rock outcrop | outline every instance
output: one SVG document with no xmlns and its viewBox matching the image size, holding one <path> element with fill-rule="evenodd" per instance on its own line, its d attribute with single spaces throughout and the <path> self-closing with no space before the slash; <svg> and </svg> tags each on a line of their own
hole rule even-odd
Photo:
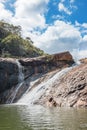
<svg viewBox="0 0 87 130">
<path fill-rule="evenodd" d="M 49 91 L 49 93 L 45 92 L 37 102 L 50 106 L 54 106 L 53 101 L 55 101 L 56 105 L 57 106 L 62 107 L 60 106 L 65 107 L 87 107 L 87 64 L 82 64 L 80 65 L 75 67 L 68 72 L 64 75 L 62 76 L 58 79 L 56 79 L 55 83 L 50 86 L 51 88 Z M 53 100 L 49 102 L 50 99 L 51 99 Z"/>
<path fill-rule="evenodd" d="M 24 78 L 24 82 L 21 83 L 23 84 L 16 85 L 18 83 L 18 79 L 19 73 L 17 64 L 15 59 L 0 59 L 0 102 L 3 103 L 10 103 L 10 102 L 14 96 L 15 95 L 14 101 L 12 102 L 16 102 L 19 98 L 20 99 L 24 92 L 28 89 L 27 95 L 25 94 L 26 97 L 26 103 L 32 103 L 50 106 L 59 107 L 87 107 L 87 65 L 85 60 L 82 60 L 82 64 L 81 64 L 77 66 L 70 67 L 74 62 L 72 57 L 69 52 L 64 52 L 66 53 L 57 54 L 49 56 L 34 58 L 21 59 L 19 60 L 21 64 L 23 67 Z M 22 100 L 21 98 L 21 102 L 24 101 L 25 101 L 24 99 Z M 13 93 L 16 92 L 16 94 Z"/>
<path fill-rule="evenodd" d="M 74 62 L 74 61 L 70 53 L 69 52 L 65 52 L 63 53 L 52 55 L 44 56 L 36 58 L 31 58 L 19 59 L 19 61 L 23 67 L 23 70 L 22 70 L 24 74 L 24 82 L 26 82 L 27 78 L 31 77 L 37 74 L 38 75 L 42 75 L 53 70 L 57 69 L 61 70 L 60 69 L 71 66 Z M 0 61 L 0 95 L 1 95 L 0 97 L 2 98 L 1 103 L 4 103 L 7 97 L 9 98 L 9 94 L 10 96 L 13 90 L 14 92 L 16 87 L 17 87 L 18 81 L 19 72 L 18 68 L 19 69 L 17 64 L 16 59 L 10 59 L 12 58 L 5 59 L 7 58 L 1 58 Z M 23 86 L 23 90 L 21 89 L 21 92 L 18 93 L 21 93 L 18 97 L 22 97 L 21 96 L 23 93 L 22 91 L 24 91 L 28 88 L 29 84 L 28 81 L 26 86 L 25 84 L 27 83 L 23 83 L 22 88 Z M 18 99 L 17 97 L 15 98 Z M 5 92 L 6 90 L 6 94 Z M 4 101 L 3 99 L 4 97 Z"/>
<path fill-rule="evenodd" d="M 16 60 L 15 59 L 7 58 L 9 59 L 4 58 L 0 58 L 0 93 L 4 91 L 5 91 L 5 90 L 10 88 L 18 83 L 18 67 L 16 63 Z"/>
<path fill-rule="evenodd" d="M 23 58 L 19 60 L 22 66 L 24 66 L 24 70 L 25 78 L 33 75 L 34 74 L 42 73 L 46 73 L 53 70 L 57 69 L 61 69 L 67 67 L 68 67 L 75 63 L 72 56 L 69 52 L 65 52 L 61 53 L 52 55 L 44 56 L 36 58 L 27 58 L 23 59 Z"/>
</svg>

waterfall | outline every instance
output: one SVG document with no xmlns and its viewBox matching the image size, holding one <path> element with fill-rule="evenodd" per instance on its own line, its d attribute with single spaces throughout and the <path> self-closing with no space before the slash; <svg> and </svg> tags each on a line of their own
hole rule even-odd
<svg viewBox="0 0 87 130">
<path fill-rule="evenodd" d="M 13 103 L 14 100 L 18 92 L 18 91 L 22 85 L 23 83 L 22 81 L 20 84 L 19 82 L 14 93 L 13 92 L 13 96 L 10 103 Z"/>
<path fill-rule="evenodd" d="M 19 74 L 18 79 L 19 83 L 23 82 L 24 78 L 24 75 L 22 71 L 23 67 L 22 66 L 18 60 L 17 58 L 16 63 L 18 67 Z"/>
<path fill-rule="evenodd" d="M 25 104 L 29 105 L 33 103 L 39 99 L 43 94 L 48 92 L 49 94 L 49 89 L 50 91 L 53 85 L 53 83 L 54 85 L 56 81 L 57 82 L 60 78 L 61 76 L 65 74 L 70 70 L 73 68 L 71 67 L 67 68 L 66 68 L 58 72 L 55 72 L 57 73 L 53 75 L 46 78 L 46 77 L 45 75 L 45 80 L 41 81 L 39 80 L 41 79 L 38 79 L 37 84 L 34 80 L 33 83 L 33 87 L 32 85 L 29 87 L 33 89 L 30 91 L 29 91 L 22 96 L 21 99 L 18 100 L 17 104 Z M 34 87 L 34 81 L 36 85 Z M 43 78 L 44 80 L 44 77 Z"/>
<path fill-rule="evenodd" d="M 79 54 L 80 52 L 79 47 L 78 45 L 78 49 L 73 49 L 73 51 L 71 53 L 74 59 L 75 63 L 75 65 L 80 65 L 81 64 L 80 61 L 81 58 Z"/>
<path fill-rule="evenodd" d="M 13 95 L 11 102 L 12 104 L 19 90 L 23 84 L 24 80 L 24 76 L 23 71 L 22 73 L 23 68 L 19 61 L 18 60 L 17 58 L 16 63 L 18 67 L 18 74 L 19 72 L 18 79 L 18 83 L 14 92 Z"/>
</svg>

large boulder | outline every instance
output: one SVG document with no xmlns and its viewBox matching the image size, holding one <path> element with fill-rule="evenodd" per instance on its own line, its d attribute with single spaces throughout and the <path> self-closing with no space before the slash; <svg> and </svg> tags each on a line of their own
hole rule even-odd
<svg viewBox="0 0 87 130">
<path fill-rule="evenodd" d="M 24 71 L 25 77 L 33 76 L 31 75 L 41 73 L 46 73 L 55 69 L 60 69 L 71 66 L 73 63 L 74 65 L 74 61 L 72 55 L 68 52 L 65 52 L 61 53 L 50 55 L 40 57 L 36 58 L 24 58 L 23 60 L 23 58 L 19 60 L 19 61 L 24 68 Z"/>
</svg>

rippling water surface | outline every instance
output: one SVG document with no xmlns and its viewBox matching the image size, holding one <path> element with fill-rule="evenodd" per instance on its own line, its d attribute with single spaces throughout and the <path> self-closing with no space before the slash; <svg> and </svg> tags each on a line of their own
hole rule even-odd
<svg viewBox="0 0 87 130">
<path fill-rule="evenodd" d="M 64 108 L 47 108 L 40 106 L 29 106 L 7 105 L 2 105 L 4 106 L 0 106 L 0 130 L 87 130 L 87 109 L 82 109 Z"/>
</svg>

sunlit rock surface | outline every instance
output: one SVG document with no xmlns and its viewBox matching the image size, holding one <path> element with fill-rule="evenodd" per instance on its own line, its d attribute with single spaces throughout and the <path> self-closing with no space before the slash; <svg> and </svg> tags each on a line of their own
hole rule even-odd
<svg viewBox="0 0 87 130">
<path fill-rule="evenodd" d="M 81 64 L 77 66 L 72 66 L 74 62 L 73 58 L 72 57 L 69 52 L 65 52 L 63 53 L 57 54 L 46 57 L 30 58 L 24 59 L 20 59 L 19 61 L 22 67 L 22 72 L 24 76 L 23 80 L 19 83 L 15 85 L 12 85 L 10 89 L 5 89 L 7 90 L 0 94 L 1 103 L 9 103 L 16 102 L 19 104 L 24 104 L 28 105 L 33 104 L 39 104 L 51 107 L 53 106 L 56 107 L 87 107 L 87 64 L 84 64 L 84 62 Z M 15 60 L 11 60 L 10 62 L 14 64 L 13 71 L 15 67 L 15 72 L 17 75 L 17 81 L 18 83 L 19 72 L 17 64 Z M 11 68 L 10 66 L 9 70 Z M 8 69 L 4 70 L 7 71 L 7 70 Z"/>
<path fill-rule="evenodd" d="M 41 97 L 37 102 L 38 103 L 39 103 L 50 106 L 54 106 L 53 102 L 55 101 L 57 105 L 55 105 L 60 107 L 62 106 L 66 107 L 64 106 L 71 107 L 87 107 L 87 64 L 82 64 L 78 66 L 73 68 L 66 73 L 66 74 L 61 76 L 60 78 L 56 78 L 55 82 L 51 85 L 50 84 L 51 89 L 47 90 Z M 49 101 L 52 97 L 53 99 L 53 101 Z"/>
<path fill-rule="evenodd" d="M 19 60 L 21 64 L 24 68 L 24 72 L 25 78 L 33 75 L 34 74 L 42 73 L 46 73 L 53 70 L 57 69 L 61 69 L 63 68 L 70 67 L 73 63 L 74 65 L 74 61 L 72 55 L 68 52 L 65 52 L 61 53 L 52 55 L 44 56 L 36 58 L 24 58 L 23 60 L 23 58 Z"/>
</svg>

